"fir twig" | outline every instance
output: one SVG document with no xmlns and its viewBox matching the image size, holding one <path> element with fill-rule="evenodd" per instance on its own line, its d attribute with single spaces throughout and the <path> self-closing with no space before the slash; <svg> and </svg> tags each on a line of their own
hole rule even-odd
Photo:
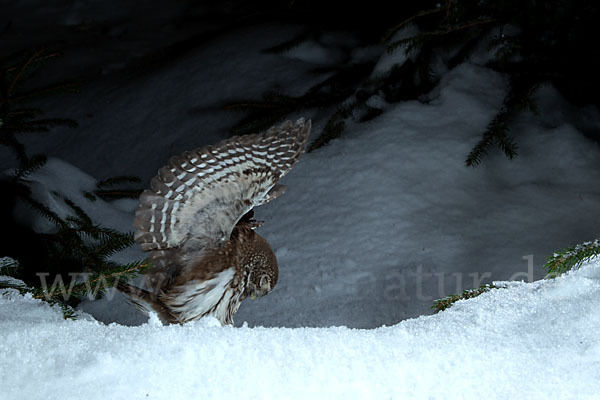
<svg viewBox="0 0 600 400">
<path fill-rule="evenodd" d="M 557 252 L 548 258 L 544 266 L 549 276 L 554 277 L 562 274 L 570 270 L 579 268 L 584 263 L 600 255 L 600 239 L 595 240 L 590 242 L 586 242 Z"/>
<path fill-rule="evenodd" d="M 408 24 L 417 19 L 421 17 L 441 12 L 448 9 L 449 5 L 445 7 L 438 7 L 422 11 L 406 19 L 393 27 L 389 29 L 381 41 L 383 43 L 388 42 L 394 34 Z"/>
<path fill-rule="evenodd" d="M 94 194 L 99 197 L 106 201 L 111 200 L 125 198 L 138 199 L 143 190 L 141 189 L 132 189 L 128 190 L 122 189 L 124 190 L 94 190 Z"/>
<path fill-rule="evenodd" d="M 42 154 L 37 154 L 27 159 L 23 160 L 21 167 L 16 170 L 13 174 L 13 180 L 15 181 L 20 180 L 25 178 L 32 173 L 38 170 L 45 165 L 47 161 L 47 157 Z"/>
<path fill-rule="evenodd" d="M 518 155 L 518 146 L 513 139 L 508 135 L 509 125 L 514 116 L 520 112 L 527 110 L 537 114 L 537 109 L 533 97 L 539 85 L 536 78 L 528 76 L 511 79 L 508 93 L 505 97 L 502 107 L 488 126 L 481 139 L 474 147 L 467 157 L 465 162 L 467 166 L 474 167 L 480 164 L 483 157 L 488 153 L 491 146 L 495 144 L 510 160 Z"/>
<path fill-rule="evenodd" d="M 517 155 L 518 147 L 514 140 L 507 135 L 508 128 L 507 123 L 509 117 L 509 113 L 505 111 L 501 111 L 488 126 L 481 139 L 475 146 L 469 154 L 465 162 L 467 166 L 474 167 L 480 164 L 482 157 L 488 153 L 490 148 L 493 144 L 497 144 L 499 148 L 503 151 L 508 158 L 511 159 Z"/>
<path fill-rule="evenodd" d="M 388 52 L 391 52 L 402 45 L 411 44 L 417 41 L 423 41 L 431 37 L 443 36 L 460 31 L 472 28 L 480 25 L 497 23 L 497 19 L 489 19 L 487 20 L 482 20 L 474 21 L 467 23 L 463 25 L 451 27 L 447 29 L 443 30 L 431 31 L 427 32 L 423 32 L 417 35 L 413 36 L 393 42 L 388 45 Z"/>
<path fill-rule="evenodd" d="M 71 200 L 67 198 L 64 198 L 65 203 L 74 211 L 77 217 L 76 221 L 79 226 L 85 227 L 92 226 L 92 222 L 91 218 L 87 215 L 82 208 L 78 206 Z"/>
<path fill-rule="evenodd" d="M 506 287 L 502 286 L 498 286 L 491 284 L 486 284 L 474 289 L 470 289 L 466 290 L 459 294 L 452 295 L 440 300 L 436 300 L 431 308 L 435 310 L 436 313 L 445 310 L 450 307 L 459 300 L 463 300 L 472 298 L 476 297 L 493 289 L 504 288 Z"/>
<path fill-rule="evenodd" d="M 98 188 L 92 193 L 85 193 L 85 196 L 89 198 L 93 201 L 98 197 L 99 197 L 106 201 L 123 198 L 138 199 L 143 189 L 123 188 L 113 188 L 123 184 L 141 183 L 141 178 L 134 176 L 117 176 L 98 182 L 96 186 Z"/>
<path fill-rule="evenodd" d="M 338 109 L 330 118 L 319 136 L 313 141 L 309 147 L 308 152 L 311 152 L 325 145 L 334 139 L 340 137 L 345 127 L 345 120 L 350 114 L 353 106 L 346 106 Z"/>
<path fill-rule="evenodd" d="M 46 206 L 40 202 L 32 198 L 28 192 L 28 195 L 24 197 L 21 197 L 21 200 L 25 202 L 26 204 L 45 218 L 60 228 L 67 229 L 68 225 L 60 216 Z"/>
<path fill-rule="evenodd" d="M 33 54 L 19 69 L 12 81 L 8 86 L 7 93 L 12 93 L 18 83 L 27 70 L 38 57 L 43 53 L 44 49 L 40 49 Z"/>
<path fill-rule="evenodd" d="M 9 257 L 0 257 L 0 276 L 7 276 L 14 277 L 18 276 L 21 267 L 20 266 L 17 260 L 15 260 Z"/>
<path fill-rule="evenodd" d="M 124 184 L 141 183 L 141 179 L 139 177 L 126 175 L 128 176 L 119 176 L 113 177 L 100 181 L 96 185 L 98 189 L 106 189 L 112 187 L 116 185 Z"/>
</svg>

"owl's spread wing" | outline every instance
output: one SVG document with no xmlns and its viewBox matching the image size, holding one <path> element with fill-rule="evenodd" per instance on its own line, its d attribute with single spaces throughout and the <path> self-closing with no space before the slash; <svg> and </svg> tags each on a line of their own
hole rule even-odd
<svg viewBox="0 0 600 400">
<path fill-rule="evenodd" d="M 151 189 L 142 193 L 134 224 L 136 241 L 141 244 L 142 250 L 153 251 L 156 258 L 188 243 L 195 242 L 194 247 L 213 246 L 228 238 L 239 219 L 255 206 L 266 203 L 283 192 L 281 185 L 276 185 L 277 181 L 291 169 L 305 149 L 312 122 L 300 119 L 294 123 L 288 121 L 261 134 L 238 136 L 222 141 L 218 145 L 205 147 L 171 158 L 167 166 L 161 168 L 157 176 L 151 180 Z"/>
</svg>

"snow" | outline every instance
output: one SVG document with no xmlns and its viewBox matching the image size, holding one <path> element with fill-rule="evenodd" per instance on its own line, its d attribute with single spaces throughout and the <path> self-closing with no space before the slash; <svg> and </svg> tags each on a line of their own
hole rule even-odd
<svg viewBox="0 0 600 400">
<path fill-rule="evenodd" d="M 389 52 L 380 50 L 380 56 L 373 70 L 372 77 L 376 78 L 381 75 L 385 75 L 387 73 L 394 67 L 399 67 L 409 59 L 414 59 L 414 54 L 408 53 L 405 51 L 409 48 L 409 44 L 403 44 Z M 389 41 L 390 44 L 416 36 L 419 32 L 418 28 L 414 25 L 408 25 L 401 29 L 393 35 Z"/>
<path fill-rule="evenodd" d="M 365 330 L 342 327 L 318 328 L 222 328 L 216 319 L 208 319 L 180 326 L 162 326 L 155 319 L 141 326 L 129 327 L 116 324 L 105 325 L 92 320 L 63 320 L 60 311 L 41 302 L 9 291 L 0 297 L 0 377 L 3 384 L 3 399 L 120 399 L 143 398 L 166 399 L 208 398 L 317 399 L 418 398 L 441 399 L 472 398 L 505 399 L 518 398 L 593 399 L 600 393 L 600 340 L 597 336 L 600 324 L 600 259 L 557 279 L 532 282 L 505 282 L 508 288 L 494 290 L 473 299 L 458 302 L 450 309 L 435 315 L 406 320 L 394 326 Z"/>
<path fill-rule="evenodd" d="M 513 123 L 511 133 L 520 145 L 518 158 L 510 161 L 494 148 L 478 168 L 466 168 L 463 161 L 501 104 L 506 88 L 505 77 L 476 63 L 465 63 L 444 74 L 426 104 L 417 101 L 389 104 L 376 94 L 368 102 L 385 110 L 381 116 L 366 123 L 348 122 L 343 138 L 305 156 L 282 182 L 289 187 L 285 195 L 256 210 L 257 218 L 266 222 L 258 231 L 272 245 L 280 265 L 280 279 L 274 291 L 257 302 L 244 301 L 235 319 L 238 325 L 246 322 L 251 326 L 298 327 L 343 325 L 360 328 L 373 328 L 430 313 L 432 301 L 495 280 L 533 280 L 543 278 L 543 260 L 554 251 L 598 237 L 597 222 L 593 217 L 600 209 L 600 185 L 589 185 L 600 178 L 600 147 L 580 133 L 599 125 L 599 114 L 570 107 L 551 86 L 540 89 L 537 99 L 544 118 L 524 113 Z M 164 67 L 123 83 L 119 74 L 104 76 L 74 98 L 49 106 L 48 115 L 65 115 L 51 108 L 59 106 L 71 111 L 82 124 L 76 131 L 55 131 L 27 145 L 31 152 L 47 151 L 54 156 L 45 168 L 28 177 L 40 199 L 62 212 L 68 211 L 59 196 L 69 197 L 106 227 L 129 231 L 132 225 L 135 201 L 89 202 L 81 193 L 92 189 L 97 180 L 116 175 L 139 174 L 146 182 L 172 155 L 219 140 L 233 123 L 230 113 L 210 111 L 234 93 L 250 98 L 285 82 L 291 92 L 304 90 L 317 78 L 309 73 L 314 63 L 261 51 L 297 34 L 297 28 L 266 25 L 230 33 Z M 114 299 L 83 303 L 80 308 L 106 323 L 140 324 L 145 318 L 118 295 Z M 313 139 L 326 123 L 321 110 L 311 110 L 288 118 L 313 117 Z M 322 48 L 347 48 L 352 42 L 334 35 L 319 38 Z M 138 248 L 117 255 L 117 261 L 128 262 L 144 258 Z M 198 114 L 183 112 L 192 105 L 205 110 Z M 93 106 L 95 118 L 82 117 Z M 309 52 L 314 43 L 309 40 L 302 49 Z M 391 57 L 384 51 L 381 60 Z"/>
<path fill-rule="evenodd" d="M 297 46 L 284 53 L 288 58 L 296 59 L 315 64 L 335 64 L 341 62 L 341 55 L 331 51 L 319 43 L 311 40 L 312 41 L 304 41 Z"/>
<path fill-rule="evenodd" d="M 571 241 L 584 241 L 597 236 L 597 222 L 593 217 L 599 208 L 600 190 L 587 182 L 599 180 L 598 148 L 567 124 L 543 129 L 533 117 L 527 116 L 513 129 L 521 146 L 519 158 L 508 162 L 503 155 L 492 153 L 478 169 L 464 168 L 464 159 L 499 105 L 504 94 L 502 77 L 480 66 L 462 65 L 446 75 L 441 84 L 438 98 L 428 105 L 412 102 L 389 106 L 383 115 L 369 123 L 352 125 L 346 137 L 304 157 L 284 181 L 288 188 L 285 196 L 257 210 L 258 217 L 266 222 L 259 232 L 266 237 L 274 248 L 280 264 L 281 278 L 275 291 L 259 302 L 242 305 L 236 319 L 255 324 L 278 326 L 314 326 L 347 325 L 355 327 L 375 327 L 429 312 L 433 300 L 494 280 L 524 279 L 530 281 L 541 278 L 544 258 Z M 529 130 L 528 135 L 518 136 L 521 129 Z"/>
<path fill-rule="evenodd" d="M 503 94 L 503 77 L 480 66 L 465 64 L 448 73 L 442 80 L 437 98 L 427 105 L 416 102 L 389 105 L 383 115 L 369 123 L 352 125 L 347 137 L 304 157 L 282 183 L 289 187 L 284 197 L 257 209 L 258 218 L 267 222 L 258 230 L 273 246 L 280 266 L 280 279 L 274 291 L 259 301 L 243 303 L 235 319 L 238 324 L 297 327 L 343 325 L 369 329 L 431 312 L 432 301 L 495 280 L 533 280 L 543 277 L 542 260 L 557 249 L 595 237 L 598 223 L 591 217 L 599 209 L 600 189 L 589 186 L 589 181 L 599 179 L 598 149 L 569 124 L 544 126 L 534 118 L 525 115 L 514 131 L 528 129 L 528 135 L 519 139 L 521 156 L 511 162 L 493 152 L 479 169 L 464 168 L 463 159 L 499 105 Z M 73 199 L 94 219 L 106 226 L 124 231 L 130 230 L 136 201 L 89 202 L 82 193 L 94 189 L 95 179 L 63 161 L 51 158 L 44 168 L 28 177 L 40 198 L 63 215 L 69 208 L 61 204 L 60 195 Z M 114 299 L 83 303 L 80 307 L 102 321 L 139 324 L 145 319 L 118 294 Z M 132 248 L 116 257 L 124 263 L 144 257 L 138 248 Z M 558 96 L 550 89 L 545 89 L 544 97 Z M 421 140 L 426 131 L 429 140 Z"/>
</svg>

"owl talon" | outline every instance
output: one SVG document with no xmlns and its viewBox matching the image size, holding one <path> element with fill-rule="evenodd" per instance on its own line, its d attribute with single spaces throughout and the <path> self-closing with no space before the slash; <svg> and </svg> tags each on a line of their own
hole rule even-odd
<svg viewBox="0 0 600 400">
<path fill-rule="evenodd" d="M 253 220 L 250 222 L 250 226 L 253 230 L 260 227 L 264 224 L 264 221 L 261 221 Z"/>
<path fill-rule="evenodd" d="M 254 230 L 255 229 L 263 225 L 265 221 L 258 221 L 254 219 L 254 211 L 250 210 L 242 217 L 238 223 L 238 224 L 243 223 L 248 224 L 249 227 Z"/>
</svg>

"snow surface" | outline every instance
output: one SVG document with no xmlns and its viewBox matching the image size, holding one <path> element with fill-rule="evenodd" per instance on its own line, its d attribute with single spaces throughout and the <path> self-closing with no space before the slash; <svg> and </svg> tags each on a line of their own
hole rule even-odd
<svg viewBox="0 0 600 400">
<path fill-rule="evenodd" d="M 343 138 L 303 157 L 282 183 L 289 187 L 284 196 L 256 210 L 257 218 L 266 222 L 258 231 L 273 246 L 280 265 L 280 279 L 273 293 L 255 302 L 244 301 L 235 319 L 237 324 L 295 327 L 343 325 L 371 329 L 431 312 L 432 301 L 495 280 L 533 280 L 543 277 L 543 259 L 557 250 L 598 237 L 600 185 L 590 184 L 600 180 L 600 147 L 581 134 L 600 125 L 598 113 L 567 106 L 552 86 L 539 89 L 538 102 L 543 118 L 524 113 L 510 128 L 519 145 L 519 157 L 511 161 L 493 149 L 479 168 L 465 168 L 463 161 L 499 108 L 506 90 L 506 78 L 473 61 L 446 72 L 426 103 L 413 101 L 389 105 L 377 94 L 367 102 L 385 111 L 381 116 L 367 123 L 348 122 Z M 60 195 L 70 198 L 103 225 L 121 230 L 131 230 L 135 201 L 90 202 L 81 195 L 100 179 L 122 174 L 138 174 L 146 181 L 173 155 L 220 140 L 240 115 L 218 109 L 231 98 L 259 98 L 262 92 L 278 88 L 289 94 L 300 94 L 321 77 L 311 72 L 315 61 L 327 62 L 324 51 L 362 59 L 380 54 L 380 65 L 390 67 L 402 58 L 403 48 L 390 55 L 370 47 L 348 51 L 353 38 L 342 39 L 339 34 L 323 35 L 279 56 L 261 51 L 296 35 L 299 27 L 266 25 L 229 32 L 170 63 L 134 77 L 117 73 L 103 75 L 85 87 L 81 94 L 43 105 L 49 116 L 72 116 L 82 124 L 77 130 L 57 130 L 26 143 L 30 152 L 45 152 L 55 156 L 44 169 L 28 177 L 40 199 L 65 212 Z M 146 320 L 118 294 L 112 299 L 84 303 L 80 307 L 101 321 L 138 324 Z M 313 139 L 320 131 L 329 115 L 321 110 L 308 110 L 301 115 L 288 116 L 313 118 Z M 136 247 L 116 256 L 124 263 L 144 257 Z M 473 59 L 486 61 L 484 55 L 476 55 Z"/>
<path fill-rule="evenodd" d="M 495 280 L 533 280 L 543 277 L 543 259 L 557 249 L 597 237 L 597 222 L 593 217 L 600 208 L 600 187 L 588 183 L 600 179 L 599 149 L 568 124 L 545 126 L 533 117 L 525 116 L 514 131 L 529 129 L 528 135 L 519 139 L 521 156 L 510 162 L 494 152 L 477 170 L 463 167 L 463 160 L 500 103 L 504 89 L 502 77 L 486 68 L 466 63 L 444 76 L 437 97 L 429 104 L 410 102 L 388 106 L 384 114 L 370 123 L 352 125 L 347 137 L 313 153 L 307 154 L 283 181 L 289 188 L 284 196 L 256 210 L 259 218 L 267 222 L 258 230 L 274 247 L 280 266 L 280 279 L 273 293 L 257 301 L 244 301 L 235 319 L 238 324 L 297 327 L 341 325 L 368 328 L 394 324 L 404 319 L 430 313 L 432 301 Z M 94 188 L 95 179 L 61 160 L 51 159 L 44 168 L 28 177 L 37 196 L 61 214 L 68 211 L 59 196 L 69 197 L 103 225 L 124 231 L 131 228 L 136 201 L 89 202 L 82 194 Z M 103 321 L 138 324 L 146 320 L 119 295 L 109 299 L 81 304 L 81 308 Z M 117 257 L 122 262 L 144 258 L 138 248 L 132 248 Z M 550 87 L 543 90 L 545 98 L 558 97 Z"/>
<path fill-rule="evenodd" d="M 105 325 L 90 319 L 63 320 L 60 311 L 42 302 L 9 290 L 0 295 L 0 380 L 3 384 L 3 399 L 179 399 L 202 398 L 236 399 L 243 398 L 279 399 L 400 399 L 599 399 L 600 388 L 600 264 L 598 260 L 556 279 L 531 283 L 507 282 L 508 288 L 494 290 L 473 299 L 458 302 L 450 309 L 435 315 L 406 320 L 394 326 L 368 330 L 341 328 L 222 328 L 216 319 L 208 319 L 179 326 L 162 326 L 155 317 L 142 326 Z"/>
</svg>

